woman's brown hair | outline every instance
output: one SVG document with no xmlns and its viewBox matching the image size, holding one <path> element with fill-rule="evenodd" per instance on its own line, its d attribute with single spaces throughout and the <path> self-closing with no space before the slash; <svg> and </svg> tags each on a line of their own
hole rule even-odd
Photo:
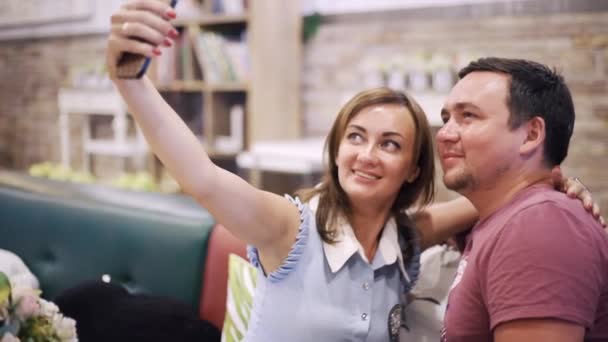
<svg viewBox="0 0 608 342">
<path fill-rule="evenodd" d="M 323 240 L 328 243 L 335 243 L 336 229 L 336 223 L 341 214 L 349 216 L 351 209 L 348 197 L 341 186 L 338 177 L 338 168 L 335 161 L 337 156 L 339 147 L 348 124 L 361 110 L 373 105 L 384 104 L 396 104 L 407 108 L 413 118 L 416 129 L 414 147 L 414 155 L 412 159 L 419 170 L 419 176 L 413 181 L 403 183 L 391 209 L 391 213 L 395 218 L 399 228 L 411 228 L 411 222 L 404 211 L 416 204 L 421 207 L 430 203 L 434 197 L 434 180 L 435 176 L 434 157 L 434 151 L 430 126 L 423 110 L 414 99 L 405 93 L 382 87 L 368 90 L 361 92 L 355 96 L 342 107 L 325 141 L 324 151 L 327 157 L 326 161 L 327 165 L 320 184 L 313 188 L 300 190 L 296 193 L 305 202 L 318 195 L 319 201 L 316 213 L 316 222 L 319 233 Z M 412 229 L 398 229 L 403 233 Z M 411 240 L 412 236 L 407 234 L 406 240 Z"/>
</svg>

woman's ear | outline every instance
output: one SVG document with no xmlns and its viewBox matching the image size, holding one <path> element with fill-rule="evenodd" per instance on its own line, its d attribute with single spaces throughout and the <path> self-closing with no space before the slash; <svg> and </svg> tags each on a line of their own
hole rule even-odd
<svg viewBox="0 0 608 342">
<path fill-rule="evenodd" d="M 536 116 L 524 124 L 525 133 L 525 137 L 523 142 L 520 148 L 520 153 L 527 155 L 532 153 L 540 147 L 542 147 L 545 140 L 546 135 L 545 128 L 545 122 L 543 118 Z"/>
<path fill-rule="evenodd" d="M 410 175 L 406 178 L 406 182 L 409 183 L 411 183 L 415 181 L 418 177 L 420 172 L 420 168 L 418 167 L 416 167 L 414 171 L 412 171 Z"/>
</svg>

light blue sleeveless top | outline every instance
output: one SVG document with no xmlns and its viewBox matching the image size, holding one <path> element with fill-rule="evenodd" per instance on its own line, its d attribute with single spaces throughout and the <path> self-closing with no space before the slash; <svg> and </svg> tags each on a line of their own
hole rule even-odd
<svg viewBox="0 0 608 342">
<path fill-rule="evenodd" d="M 293 247 L 285 261 L 277 270 L 266 276 L 262 270 L 255 247 L 248 246 L 249 260 L 260 270 L 258 278 L 252 312 L 244 342 L 288 342 L 363 341 L 389 341 L 388 320 L 390 310 L 397 304 L 403 303 L 405 293 L 410 290 L 419 272 L 419 249 L 416 245 L 413 261 L 404 269 L 412 283 L 402 276 L 398 260 L 388 265 L 378 250 L 370 264 L 358 253 L 353 253 L 339 269 L 332 272 L 324 251 L 323 242 L 316 228 L 314 213 L 307 204 L 302 204 L 299 200 L 288 197 L 300 210 L 301 223 L 299 232 Z"/>
</svg>

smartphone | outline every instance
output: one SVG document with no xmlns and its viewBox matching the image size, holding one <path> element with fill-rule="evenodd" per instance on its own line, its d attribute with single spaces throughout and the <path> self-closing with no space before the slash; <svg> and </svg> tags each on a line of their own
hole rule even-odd
<svg viewBox="0 0 608 342">
<path fill-rule="evenodd" d="M 117 64 L 117 74 L 118 78 L 127 79 L 137 79 L 142 77 L 145 73 L 151 61 L 151 58 L 136 54 L 130 53 L 124 53 L 119 60 Z M 174 8 L 178 0 L 161 0 L 165 2 L 169 2 L 170 7 Z"/>
</svg>

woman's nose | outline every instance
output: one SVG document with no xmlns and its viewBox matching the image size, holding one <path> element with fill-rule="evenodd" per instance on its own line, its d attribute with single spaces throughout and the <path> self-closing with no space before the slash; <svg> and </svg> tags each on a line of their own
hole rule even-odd
<svg viewBox="0 0 608 342">
<path fill-rule="evenodd" d="M 363 146 L 359 152 L 358 157 L 358 158 L 361 162 L 368 163 L 374 163 L 378 161 L 377 152 L 375 146 L 371 144 L 365 146 Z"/>
</svg>

